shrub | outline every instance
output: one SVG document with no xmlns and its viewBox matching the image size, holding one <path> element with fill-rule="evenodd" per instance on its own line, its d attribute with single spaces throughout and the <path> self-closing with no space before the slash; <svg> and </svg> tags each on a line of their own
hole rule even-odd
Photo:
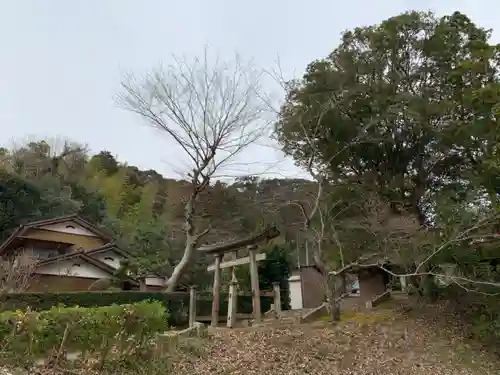
<svg viewBox="0 0 500 375">
<path fill-rule="evenodd" d="M 56 306 L 76 306 L 89 308 L 94 307 L 106 306 L 114 304 L 131 304 L 143 301 L 155 301 L 161 304 L 168 312 L 168 325 L 173 326 L 182 326 L 188 323 L 189 293 L 179 292 L 172 293 L 120 291 L 116 292 L 105 291 L 103 292 L 79 292 L 57 293 L 13 293 L 0 295 L 0 304 L 4 310 L 26 310 L 28 307 L 35 311 L 49 310 Z M 211 312 L 212 298 L 210 294 L 200 294 L 197 303 L 197 316 L 209 316 Z M 252 313 L 252 300 L 250 296 L 239 296 L 237 309 L 238 313 Z M 261 308 L 263 312 L 268 311 L 273 301 L 273 297 L 261 296 Z M 221 294 L 220 316 L 225 316 L 227 312 L 228 294 Z"/>
<path fill-rule="evenodd" d="M 280 283 L 281 295 L 281 306 L 283 310 L 289 310 L 290 308 L 289 281 L 288 280 L 291 274 L 291 262 L 289 255 L 291 252 L 289 248 L 285 245 L 274 244 L 266 250 L 267 257 L 266 261 L 259 263 L 259 283 L 261 289 L 272 290 L 274 281 Z"/>
<path fill-rule="evenodd" d="M 168 323 L 172 325 L 182 320 L 181 314 L 183 310 L 187 309 L 188 303 L 188 294 L 184 293 L 174 293 L 168 294 L 157 292 L 133 292 L 127 291 L 107 292 L 78 292 L 56 293 L 15 293 L 0 295 L 0 304 L 4 310 L 25 310 L 29 307 L 33 310 L 41 311 L 51 309 L 56 306 L 75 306 L 88 308 L 93 307 L 109 306 L 115 304 L 121 305 L 126 304 L 132 304 L 143 301 L 155 301 L 160 303 L 167 311 L 171 312 L 168 316 Z"/>
<path fill-rule="evenodd" d="M 274 281 L 280 283 L 281 293 L 281 305 L 283 310 L 290 310 L 289 284 L 288 280 L 290 275 L 291 267 L 291 261 L 289 257 L 290 251 L 287 245 L 281 244 L 274 244 L 265 249 L 266 261 L 259 262 L 258 266 L 259 278 L 259 286 L 261 290 L 272 290 Z M 237 274 L 238 280 L 243 289 L 250 290 L 251 288 L 251 282 L 249 268 L 249 264 L 237 267 Z M 261 304 L 266 303 L 264 300 Z"/>
<path fill-rule="evenodd" d="M 46 357 L 62 348 L 68 351 L 79 351 L 85 357 L 90 353 L 96 353 L 102 362 L 113 348 L 115 358 L 120 355 L 131 356 L 148 346 L 155 335 L 167 329 L 166 309 L 160 303 L 143 301 L 135 304 L 90 308 L 76 307 L 56 307 L 43 311 L 8 311 L 0 314 L 0 342 L 2 342 L 2 353 L 11 360 L 33 360 L 40 357 Z"/>
<path fill-rule="evenodd" d="M 483 287 L 481 291 L 486 294 L 470 292 L 466 291 L 462 288 L 453 285 L 443 289 L 442 288 L 440 297 L 450 302 L 450 305 L 466 325 L 464 327 L 472 337 L 494 347 L 498 348 L 500 344 L 500 302 L 494 288 L 489 288 Z"/>
</svg>

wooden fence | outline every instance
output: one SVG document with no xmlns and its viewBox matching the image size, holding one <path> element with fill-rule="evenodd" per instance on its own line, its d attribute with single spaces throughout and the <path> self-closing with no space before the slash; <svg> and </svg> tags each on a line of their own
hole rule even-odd
<svg viewBox="0 0 500 375">
<path fill-rule="evenodd" d="M 195 287 L 191 287 L 189 294 L 189 325 L 193 326 L 196 321 L 203 322 L 213 322 L 212 309 L 213 296 L 207 293 L 198 293 Z M 281 312 L 281 295 L 279 283 L 273 284 L 273 291 L 260 291 L 260 298 L 261 302 L 260 305 L 262 314 L 271 310 Z M 242 292 L 237 294 L 236 315 L 236 319 L 252 319 L 254 315 L 252 303 L 252 292 Z M 221 297 L 217 319 L 218 322 L 226 322 L 230 314 L 229 299 L 229 294 L 227 298 Z"/>
</svg>

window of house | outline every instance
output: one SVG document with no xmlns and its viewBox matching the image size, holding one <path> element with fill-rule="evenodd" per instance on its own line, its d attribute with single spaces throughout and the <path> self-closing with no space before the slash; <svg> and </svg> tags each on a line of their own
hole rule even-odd
<svg viewBox="0 0 500 375">
<path fill-rule="evenodd" d="M 71 225 L 66 225 L 66 228 L 71 229 L 75 229 L 75 226 Z"/>
<path fill-rule="evenodd" d="M 111 261 L 113 262 L 115 260 L 111 257 L 105 257 L 104 260 Z"/>
<path fill-rule="evenodd" d="M 132 284 L 128 281 L 124 281 L 122 285 L 122 290 L 127 291 L 129 291 L 133 289 L 132 286 Z"/>
<path fill-rule="evenodd" d="M 73 264 L 74 267 L 78 267 L 82 266 L 78 263 Z"/>
<path fill-rule="evenodd" d="M 30 257 L 31 257 L 38 260 L 44 260 L 49 258 L 56 257 L 61 255 L 65 255 L 67 253 L 67 249 L 57 249 L 35 248 L 31 248 L 28 253 Z"/>
<path fill-rule="evenodd" d="M 63 255 L 67 254 L 68 250 L 66 249 L 57 249 L 58 256 L 59 255 Z"/>
<path fill-rule="evenodd" d="M 30 252 L 30 256 L 38 260 L 43 260 L 48 258 L 52 256 L 54 254 L 53 253 L 50 249 L 36 248 L 32 248 Z"/>
</svg>

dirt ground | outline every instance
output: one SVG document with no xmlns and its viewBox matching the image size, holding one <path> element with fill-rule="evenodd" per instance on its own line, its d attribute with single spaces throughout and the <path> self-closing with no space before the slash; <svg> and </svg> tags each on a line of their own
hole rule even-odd
<svg viewBox="0 0 500 375">
<path fill-rule="evenodd" d="M 364 311 L 354 311 L 343 313 L 341 322 L 334 326 L 323 319 L 314 323 L 263 327 L 208 330 L 208 337 L 157 341 L 156 352 L 158 356 L 148 359 L 152 367 L 133 375 L 175 374 L 180 375 L 237 375 L 268 374 L 293 375 L 306 374 L 323 375 L 499 375 L 500 371 L 498 358 L 477 344 L 466 340 L 462 336 L 463 331 L 454 316 L 446 314 L 446 309 L 441 311 L 439 307 L 422 311 L 400 309 L 390 303 L 374 310 Z M 43 371 L 36 373 L 45 375 L 74 374 L 91 374 L 86 369 L 73 369 L 69 371 Z M 33 375 L 33 372 L 7 370 L 0 367 L 0 375 Z"/>
<path fill-rule="evenodd" d="M 210 332 L 208 340 L 190 342 L 188 350 L 174 363 L 175 374 L 246 374 L 313 374 L 394 375 L 398 374 L 405 375 L 479 375 L 500 374 L 499 369 L 495 367 L 497 361 L 488 354 L 458 336 L 456 330 L 442 328 L 432 317 L 419 315 L 415 317 L 396 313 L 392 309 L 387 308 L 368 313 L 358 313 L 343 317 L 343 321 L 334 327 L 325 322 L 272 328 L 268 327 L 231 330 L 220 329 Z M 447 319 L 442 316 L 438 316 L 441 323 Z"/>
</svg>

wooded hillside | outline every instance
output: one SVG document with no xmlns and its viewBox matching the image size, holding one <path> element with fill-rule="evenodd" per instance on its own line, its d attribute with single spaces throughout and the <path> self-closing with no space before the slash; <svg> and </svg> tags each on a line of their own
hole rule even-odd
<svg viewBox="0 0 500 375">
<path fill-rule="evenodd" d="M 58 150 L 56 141 L 43 141 L 30 143 L 16 150 L 1 149 L 0 201 L 6 202 L 0 213 L 0 238 L 4 239 L 20 224 L 30 221 L 76 213 L 112 233 L 122 246 L 138 256 L 142 266 L 155 271 L 168 273 L 182 255 L 184 242 L 183 225 L 184 207 L 190 187 L 189 182 L 165 178 L 154 170 L 144 171 L 117 161 L 109 151 L 103 151 L 95 155 L 89 155 L 85 147 L 67 142 Z M 237 179 L 232 185 L 216 181 L 199 197 L 200 213 L 196 219 L 202 226 L 210 224 L 213 229 L 206 239 L 206 243 L 225 241 L 247 235 L 275 222 L 282 230 L 282 241 L 293 244 L 300 239 L 296 232 L 301 223 L 300 209 L 287 201 L 307 198 L 308 193 L 315 190 L 311 181 L 281 179 L 265 180 L 250 177 Z M 190 275 L 201 274 L 211 259 L 196 259 L 199 266 L 192 269 Z M 294 253 L 291 258 L 297 259 Z"/>
<path fill-rule="evenodd" d="M 353 263 L 363 266 L 389 260 L 398 263 L 413 280 L 414 287 L 432 292 L 441 279 L 465 291 L 488 295 L 499 287 L 498 249 L 500 174 L 499 148 L 500 46 L 490 43 L 490 33 L 459 12 L 439 18 L 430 13 L 408 12 L 372 26 L 345 31 L 339 44 L 327 57 L 311 62 L 302 78 L 290 81 L 283 80 L 277 69 L 272 75 L 284 88 L 284 102 L 276 111 L 275 131 L 282 149 L 310 174 L 312 181 L 284 179 L 260 180 L 251 176 L 226 184 L 213 178 L 221 154 L 232 144 L 234 154 L 254 140 L 253 129 L 248 138 L 236 137 L 264 113 L 254 84 L 244 88 L 242 96 L 224 68 L 210 73 L 200 59 L 162 74 L 153 74 L 145 83 L 124 82 L 123 105 L 179 144 L 194 167 L 184 182 L 166 178 L 153 170 L 144 171 L 117 161 L 109 151 L 90 156 L 83 147 L 66 143 L 59 149 L 44 141 L 30 143 L 16 150 L 1 150 L 0 236 L 4 238 L 21 222 L 76 212 L 114 233 L 121 245 L 138 255 L 143 265 L 167 273 L 184 258 L 191 265 L 182 269 L 182 282 L 201 284 L 207 260 L 198 255 L 192 262 L 193 249 L 201 243 L 224 241 L 246 235 L 269 224 L 277 224 L 295 262 L 315 263 L 327 274 Z M 209 99 L 198 102 L 193 100 L 198 94 Z"/>
</svg>

